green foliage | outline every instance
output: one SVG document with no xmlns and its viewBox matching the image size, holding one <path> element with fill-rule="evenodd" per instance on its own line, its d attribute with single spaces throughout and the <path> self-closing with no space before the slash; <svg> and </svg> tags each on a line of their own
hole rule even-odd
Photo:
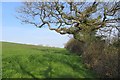
<svg viewBox="0 0 120 80">
<path fill-rule="evenodd" d="M 81 55 L 83 53 L 83 49 L 85 44 L 84 43 L 77 40 L 73 38 L 69 40 L 65 45 L 65 47 L 68 51 L 73 52 L 73 54 Z"/>
<path fill-rule="evenodd" d="M 83 65 L 80 57 L 76 55 L 69 54 L 69 52 L 67 50 L 59 48 L 54 48 L 38 46 L 26 45 L 11 43 L 9 43 L 3 42 L 3 49 L 2 62 L 2 77 L 5 78 L 93 78 L 98 77 L 93 73 L 95 72 L 92 72 L 88 69 L 85 68 L 85 65 Z"/>
</svg>

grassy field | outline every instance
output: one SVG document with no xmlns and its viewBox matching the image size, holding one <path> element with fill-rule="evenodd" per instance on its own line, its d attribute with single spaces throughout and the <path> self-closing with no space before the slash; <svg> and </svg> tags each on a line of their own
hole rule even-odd
<svg viewBox="0 0 120 80">
<path fill-rule="evenodd" d="M 2 42 L 2 77 L 5 78 L 92 78 L 96 77 L 94 73 L 87 69 L 85 67 L 82 63 L 82 62 L 79 56 L 73 55 L 64 49 L 60 48 L 54 48 L 38 46 L 29 45 L 19 44 L 14 43 Z"/>
</svg>

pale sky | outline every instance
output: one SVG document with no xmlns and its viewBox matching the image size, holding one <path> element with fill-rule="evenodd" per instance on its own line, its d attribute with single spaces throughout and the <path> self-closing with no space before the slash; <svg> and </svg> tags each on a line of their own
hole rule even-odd
<svg viewBox="0 0 120 80">
<path fill-rule="evenodd" d="M 20 6 L 21 3 L 17 2 L 5 2 L 3 3 L 2 1 L 2 21 L 0 19 L 0 22 L 2 22 L 2 25 L 1 24 L 0 26 L 2 26 L 2 37 L 2 41 L 12 42 L 19 43 L 29 44 L 42 45 L 46 45 L 56 47 L 61 47 L 63 48 L 65 43 L 69 40 L 69 39 L 68 35 L 61 35 L 57 33 L 54 31 L 50 31 L 47 27 L 46 25 L 46 28 L 36 28 L 35 26 L 24 24 L 24 25 L 20 23 L 21 22 L 17 19 L 16 19 L 14 15 L 16 15 L 15 10 L 16 8 Z M 1 6 L 1 2 L 0 4 Z"/>
</svg>

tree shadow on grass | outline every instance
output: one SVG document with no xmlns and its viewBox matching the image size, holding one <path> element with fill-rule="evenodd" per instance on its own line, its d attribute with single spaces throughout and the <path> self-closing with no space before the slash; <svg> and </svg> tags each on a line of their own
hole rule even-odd
<svg viewBox="0 0 120 80">
<path fill-rule="evenodd" d="M 44 71 L 43 75 L 47 78 L 51 78 L 52 76 L 52 66 L 50 64 L 47 69 Z"/>
<path fill-rule="evenodd" d="M 29 71 L 28 70 L 27 71 L 25 67 L 21 62 L 20 64 L 20 59 L 18 59 L 14 61 L 19 65 L 19 66 L 23 73 L 24 73 L 32 77 L 33 80 L 35 79 L 35 80 L 40 78 L 37 77 Z M 46 78 L 52 78 L 52 68 L 51 64 L 47 65 L 46 63 L 47 68 L 48 67 L 47 69 L 40 73 L 42 73 L 42 77 L 43 76 Z M 44 64 L 42 64 L 43 62 L 41 64 L 44 65 L 46 65 Z"/>
<path fill-rule="evenodd" d="M 32 77 L 33 79 L 33 80 L 38 78 L 34 76 L 36 75 L 34 75 L 25 69 L 25 67 L 18 61 L 16 61 L 18 64 L 23 73 L 24 73 Z"/>
<path fill-rule="evenodd" d="M 52 66 L 51 61 L 54 62 L 58 63 L 56 62 L 67 65 L 72 68 L 74 72 L 80 73 L 83 77 L 88 78 L 92 76 L 88 73 L 87 74 L 87 70 L 84 68 L 82 67 L 84 66 L 81 66 L 77 63 L 75 63 L 75 64 L 69 61 L 64 59 L 65 58 L 60 59 L 62 58 L 58 59 L 60 58 L 54 58 L 50 57 L 53 55 L 48 55 L 50 56 L 43 56 L 43 57 L 47 58 L 45 59 L 47 63 L 48 60 L 49 65 L 48 65 L 45 63 L 44 63 L 43 59 L 42 62 L 40 58 L 40 60 L 41 62 L 38 61 L 38 63 L 40 63 L 42 65 L 46 65 L 47 66 L 47 70 L 46 68 L 42 73 L 41 71 L 43 77 L 44 76 L 46 78 L 52 78 L 53 76 L 51 75 L 53 75 L 52 71 L 53 67 Z M 30 76 L 34 79 L 37 79 L 37 77 L 29 71 L 28 70 L 27 71 L 25 67 L 21 62 L 20 64 L 20 59 L 16 59 L 15 61 L 19 66 L 23 73 L 24 73 Z M 55 77 L 62 78 L 71 78 L 74 77 L 72 78 L 76 77 L 70 74 L 63 74 L 61 75 L 59 74 Z M 34 57 L 36 57 L 35 55 Z"/>
<path fill-rule="evenodd" d="M 70 59 L 66 60 L 65 59 L 65 58 L 60 59 L 62 58 L 58 59 L 59 58 L 53 58 L 49 56 L 45 56 L 43 57 L 50 58 L 51 58 L 51 61 L 58 63 L 59 63 L 67 65 L 72 68 L 74 72 L 80 73 L 82 76 L 83 77 L 88 78 L 92 78 L 94 74 L 95 73 L 91 71 L 85 68 L 85 67 L 82 63 L 82 61 L 78 60 L 77 63 L 73 63 L 70 61 L 68 60 Z M 74 77 L 72 78 L 76 77 L 68 74 L 61 74 L 63 75 L 59 75 L 58 77 L 67 78 L 72 77 L 70 78 Z M 52 55 L 51 54 L 51 56 L 52 56 Z M 81 65 L 80 66 L 80 64 L 81 64 Z"/>
</svg>

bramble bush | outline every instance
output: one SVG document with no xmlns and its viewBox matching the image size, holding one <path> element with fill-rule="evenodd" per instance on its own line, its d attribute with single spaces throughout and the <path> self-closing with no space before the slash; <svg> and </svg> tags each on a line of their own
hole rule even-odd
<svg viewBox="0 0 120 80">
<path fill-rule="evenodd" d="M 82 59 L 83 57 L 84 62 L 87 66 L 89 68 L 93 70 L 100 75 L 100 77 L 106 78 L 104 77 L 114 78 L 118 77 L 118 66 L 119 68 L 118 63 L 118 47 L 116 47 L 113 45 L 108 45 L 103 42 L 94 42 L 92 43 L 88 46 L 87 47 L 83 54 Z"/>
<path fill-rule="evenodd" d="M 80 54 L 81 56 L 82 54 L 82 58 L 85 65 L 86 63 L 87 68 L 88 68 L 96 72 L 100 77 L 104 78 L 108 77 L 110 78 L 114 78 L 119 77 L 118 71 L 119 67 L 118 62 L 118 55 L 120 48 L 120 44 L 119 40 L 114 42 L 110 44 L 106 44 L 108 43 L 106 42 L 105 41 L 100 39 L 99 41 L 98 39 L 93 41 L 85 46 L 85 43 L 80 42 L 74 39 L 70 39 L 70 41 L 68 41 L 68 42 L 65 46 L 66 49 L 72 51 L 72 52 L 76 52 Z"/>
</svg>

